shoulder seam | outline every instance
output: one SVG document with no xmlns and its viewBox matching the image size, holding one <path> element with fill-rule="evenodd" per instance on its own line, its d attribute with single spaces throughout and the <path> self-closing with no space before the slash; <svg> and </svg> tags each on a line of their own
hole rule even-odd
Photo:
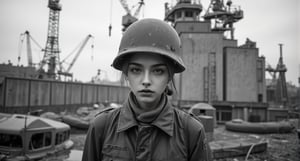
<svg viewBox="0 0 300 161">
<path fill-rule="evenodd" d="M 95 117 L 102 114 L 107 113 L 105 114 L 112 113 L 114 111 L 115 111 L 120 108 L 116 108 L 108 107 L 104 109 L 99 112 L 95 115 Z"/>
</svg>

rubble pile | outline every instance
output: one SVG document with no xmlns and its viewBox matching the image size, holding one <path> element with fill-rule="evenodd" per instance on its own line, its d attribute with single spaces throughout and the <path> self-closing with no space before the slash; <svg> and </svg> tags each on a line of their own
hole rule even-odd
<svg viewBox="0 0 300 161">
<path fill-rule="evenodd" d="M 103 104 L 94 104 L 93 106 L 89 107 L 81 107 L 77 109 L 75 113 L 68 112 L 66 111 L 62 112 L 59 114 L 52 112 L 46 112 L 41 114 L 40 116 L 46 118 L 47 118 L 58 121 L 64 122 L 68 124 L 73 128 L 84 129 L 88 129 L 90 122 L 94 119 L 97 114 L 104 110 L 108 108 L 118 108 L 122 106 L 120 104 L 112 103 L 111 103 L 106 106 Z"/>
</svg>

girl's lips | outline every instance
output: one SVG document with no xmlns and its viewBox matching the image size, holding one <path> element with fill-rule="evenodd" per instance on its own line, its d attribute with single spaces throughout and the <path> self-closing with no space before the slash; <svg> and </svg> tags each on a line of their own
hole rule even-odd
<svg viewBox="0 0 300 161">
<path fill-rule="evenodd" d="M 138 92 L 140 96 L 145 97 L 152 97 L 152 96 L 154 92 L 155 91 L 147 90 L 149 89 L 145 90 L 141 90 Z"/>
<path fill-rule="evenodd" d="M 148 89 L 144 89 L 137 92 L 141 93 L 154 93 L 154 91 Z"/>
</svg>

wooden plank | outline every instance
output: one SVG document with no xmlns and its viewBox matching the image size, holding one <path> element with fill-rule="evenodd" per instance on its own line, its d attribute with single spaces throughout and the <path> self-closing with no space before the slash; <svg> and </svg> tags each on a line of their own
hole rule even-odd
<svg viewBox="0 0 300 161">
<path fill-rule="evenodd" d="M 5 106 L 25 106 L 25 108 L 28 104 L 29 83 L 29 81 L 27 80 L 9 79 L 7 79 L 6 84 L 6 88 L 3 89 L 6 89 L 5 93 Z"/>
<path fill-rule="evenodd" d="M 30 81 L 30 106 L 37 106 L 46 105 L 50 105 L 50 83 L 46 81 L 38 81 L 32 80 L 34 81 Z"/>
<path fill-rule="evenodd" d="M 251 149 L 251 154 L 253 153 L 257 153 L 266 151 L 267 149 L 267 142 L 263 141 L 262 142 L 257 140 L 255 141 L 251 139 L 245 140 L 235 139 L 237 140 L 226 140 L 214 141 L 209 143 L 213 154 L 213 158 L 216 159 L 226 158 L 231 157 L 243 156 L 247 155 L 248 152 L 251 147 L 252 145 L 253 147 L 252 151 Z"/>
</svg>

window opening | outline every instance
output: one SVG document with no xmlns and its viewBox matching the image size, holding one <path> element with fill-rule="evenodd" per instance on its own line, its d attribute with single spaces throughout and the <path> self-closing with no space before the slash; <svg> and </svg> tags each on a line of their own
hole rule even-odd
<svg viewBox="0 0 300 161">
<path fill-rule="evenodd" d="M 31 150 L 38 149 L 49 146 L 51 145 L 51 141 L 52 135 L 51 137 L 51 132 L 47 132 L 43 133 L 37 133 L 32 135 L 31 138 L 29 146 L 30 151 Z"/>
<path fill-rule="evenodd" d="M 5 147 L 18 148 L 22 148 L 22 139 L 20 135 L 10 134 L 8 134 L 0 133 L 0 146 Z"/>
</svg>

